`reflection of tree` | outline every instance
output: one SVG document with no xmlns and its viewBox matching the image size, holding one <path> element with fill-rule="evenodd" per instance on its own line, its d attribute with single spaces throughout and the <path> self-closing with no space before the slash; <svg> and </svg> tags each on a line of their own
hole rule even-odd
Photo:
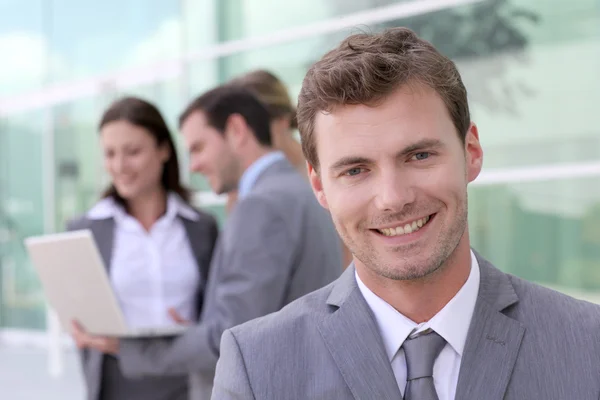
<svg viewBox="0 0 600 400">
<path fill-rule="evenodd" d="M 579 234 L 576 239 L 578 244 L 577 251 L 573 253 L 571 257 L 565 261 L 563 268 L 563 280 L 573 286 L 589 290 L 598 291 L 600 288 L 600 270 L 598 267 L 600 263 L 600 202 L 588 208 L 581 218 L 579 224 Z"/>
<path fill-rule="evenodd" d="M 589 288 L 596 290 L 600 289 L 600 263 L 600 203 L 596 203 L 595 205 L 589 208 L 582 218 L 582 233 L 581 238 L 582 242 L 581 246 L 582 250 L 582 264 L 584 268 L 583 274 L 584 278 L 583 286 Z"/>
<path fill-rule="evenodd" d="M 582 239 L 584 243 L 589 244 L 596 250 L 600 257 L 600 202 L 589 208 L 582 218 L 583 223 L 582 234 Z"/>
<path fill-rule="evenodd" d="M 390 21 L 376 26 L 377 30 L 393 27 L 402 26 L 410 28 L 432 43 L 445 55 L 458 62 L 469 93 L 470 101 L 478 103 L 495 112 L 506 112 L 517 116 L 518 107 L 516 103 L 519 96 L 531 97 L 534 91 L 524 82 L 516 81 L 508 76 L 509 67 L 513 63 L 525 64 L 527 60 L 526 53 L 529 41 L 522 28 L 522 24 L 538 24 L 540 18 L 538 14 L 530 10 L 514 5 L 512 0 L 489 0 L 469 6 L 439 11 L 409 18 Z M 334 0 L 337 15 L 352 11 L 347 0 Z M 389 4 L 390 0 L 366 0 L 371 8 Z M 328 46 L 341 40 L 343 35 L 333 35 L 327 39 Z M 477 61 L 474 66 L 470 61 Z M 463 66 L 461 61 L 467 61 Z"/>
</svg>

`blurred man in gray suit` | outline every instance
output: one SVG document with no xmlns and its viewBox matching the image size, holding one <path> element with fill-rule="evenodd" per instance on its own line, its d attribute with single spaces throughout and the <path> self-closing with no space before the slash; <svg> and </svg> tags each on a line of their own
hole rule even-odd
<svg viewBox="0 0 600 400">
<path fill-rule="evenodd" d="M 471 250 L 467 220 L 467 185 L 481 173 L 483 154 L 475 124 L 471 123 L 466 90 L 454 63 L 408 29 L 396 28 L 380 34 L 361 34 L 350 37 L 316 63 L 305 77 L 299 98 L 298 121 L 312 186 L 320 204 L 330 210 L 338 231 L 355 258 L 352 266 L 334 283 L 287 306 L 279 312 L 224 332 L 213 392 L 213 400 L 246 399 L 313 399 L 498 400 L 502 399 L 591 400 L 600 399 L 600 307 L 577 300 L 504 273 Z"/>
<path fill-rule="evenodd" d="M 180 126 L 191 157 L 191 170 L 204 174 L 214 192 L 221 194 L 238 189 L 238 200 L 219 237 L 210 269 L 206 294 L 199 324 L 178 338 L 162 339 L 121 340 L 119 345 L 105 338 L 98 338 L 91 346 L 117 353 L 121 369 L 127 377 L 176 375 L 187 372 L 191 377 L 190 397 L 195 400 L 210 399 L 222 331 L 238 324 L 276 311 L 299 297 L 327 285 L 339 277 L 342 271 L 341 245 L 330 216 L 317 202 L 308 183 L 285 158 L 283 154 L 272 150 L 268 111 L 250 91 L 234 86 L 223 86 L 209 91 L 192 102 L 180 118 Z"/>
</svg>

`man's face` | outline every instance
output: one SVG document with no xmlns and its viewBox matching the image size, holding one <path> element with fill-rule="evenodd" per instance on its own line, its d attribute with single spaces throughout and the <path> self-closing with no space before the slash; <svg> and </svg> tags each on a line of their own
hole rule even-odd
<svg viewBox="0 0 600 400">
<path fill-rule="evenodd" d="M 190 167 L 191 171 L 200 173 L 206 177 L 213 191 L 218 194 L 226 193 L 237 188 L 240 175 L 240 163 L 230 145 L 224 135 L 208 124 L 204 113 L 200 111 L 196 111 L 187 118 L 182 125 L 181 129 L 186 146 L 190 154 Z"/>
<path fill-rule="evenodd" d="M 319 161 L 319 172 L 309 167 L 312 186 L 321 204 L 330 210 L 337 229 L 347 246 L 353 252 L 357 268 L 366 268 L 380 276 L 396 280 L 422 279 L 440 268 L 461 242 L 467 226 L 467 184 L 476 178 L 481 169 L 482 153 L 475 125 L 471 125 L 464 145 L 460 139 L 442 99 L 431 89 L 416 84 L 402 87 L 377 106 L 352 105 L 336 108 L 330 113 L 318 113 L 315 122 L 315 137 Z M 468 235 L 462 245 L 468 247 Z"/>
</svg>

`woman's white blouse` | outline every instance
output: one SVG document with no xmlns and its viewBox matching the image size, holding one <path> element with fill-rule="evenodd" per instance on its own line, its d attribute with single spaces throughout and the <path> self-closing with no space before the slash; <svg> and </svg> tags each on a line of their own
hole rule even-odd
<svg viewBox="0 0 600 400">
<path fill-rule="evenodd" d="M 138 221 L 126 213 L 124 209 L 111 198 L 103 199 L 90 210 L 87 215 L 90 219 L 114 218 L 116 226 L 110 268 L 110 279 L 127 322 L 130 327 L 162 326 L 175 324 L 168 314 L 168 309 L 173 308 L 184 318 L 191 321 L 197 318 L 197 292 L 201 277 L 183 223 L 178 217 L 179 215 L 192 220 L 198 220 L 198 216 L 177 194 L 169 194 L 167 204 L 167 211 L 152 227 L 148 233 Z"/>
</svg>

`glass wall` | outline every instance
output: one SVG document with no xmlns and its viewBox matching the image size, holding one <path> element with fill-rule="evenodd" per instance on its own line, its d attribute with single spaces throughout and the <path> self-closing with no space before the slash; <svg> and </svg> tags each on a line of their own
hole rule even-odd
<svg viewBox="0 0 600 400">
<path fill-rule="evenodd" d="M 64 228 L 64 222 L 92 206 L 107 183 L 98 146 L 97 123 L 104 108 L 116 97 L 127 94 L 145 97 L 158 105 L 172 128 L 186 170 L 187 158 L 176 131 L 178 114 L 192 97 L 237 75 L 256 68 L 267 68 L 281 77 L 296 97 L 307 68 L 348 34 L 402 25 L 412 28 L 457 62 L 467 86 L 474 121 L 478 124 L 485 153 L 484 174 L 470 187 L 470 222 L 473 247 L 503 270 L 575 295 L 600 302 L 600 252 L 600 192 L 593 188 L 600 187 L 600 114 L 595 111 L 600 99 L 600 4 L 595 0 L 553 2 L 534 0 L 478 0 L 435 1 L 351 0 L 273 2 L 260 0 L 153 1 L 151 7 L 143 0 L 110 0 L 92 4 L 73 0 L 31 1 L 4 0 L 0 5 L 0 54 L 5 54 L 0 69 L 0 326 L 38 329 L 44 327 L 44 304 L 39 284 L 23 250 L 23 237 Z M 203 177 L 184 175 L 197 194 L 198 204 L 224 220 L 223 199 L 212 195 Z"/>
<path fill-rule="evenodd" d="M 0 326 L 20 327 L 24 326 L 37 328 L 43 326 L 44 305 L 36 275 L 31 267 L 23 245 L 23 239 L 29 236 L 43 233 L 45 212 L 44 205 L 44 175 L 42 163 L 45 158 L 43 151 L 43 138 L 48 120 L 45 112 L 37 110 L 13 115 L 9 118 L 0 121 L 0 292 L 1 296 L 0 307 Z"/>
<path fill-rule="evenodd" d="M 53 147 L 54 151 L 53 164 L 47 168 L 53 168 L 54 178 L 55 219 L 53 223 L 57 230 L 64 230 L 68 220 L 83 212 L 95 203 L 105 185 L 106 179 L 102 166 L 97 127 L 99 112 L 109 104 L 110 96 L 93 96 L 57 104 L 52 109 Z"/>
<path fill-rule="evenodd" d="M 60 62 L 51 72 L 52 82 L 63 82 L 75 79 L 107 74 L 129 67 L 139 67 L 182 55 L 183 50 L 181 10 L 178 2 L 170 0 L 153 0 L 150 6 L 146 0 L 107 0 L 99 2 L 84 2 L 76 0 L 53 0 L 47 12 L 49 23 L 48 37 L 52 54 L 56 56 Z"/>
<path fill-rule="evenodd" d="M 600 232 L 598 228 L 600 219 L 600 176 L 580 178 L 557 179 L 523 182 L 516 180 L 504 184 L 472 186 L 470 193 L 470 221 L 472 246 L 507 272 L 535 282 L 577 295 L 582 295 L 593 301 L 600 301 Z"/>
<path fill-rule="evenodd" d="M 47 53 L 47 43 L 45 35 L 45 23 L 43 5 L 45 0 L 31 0 L 25 4 L 19 0 L 5 0 L 0 3 L 0 54 L 4 55 L 0 64 L 0 96 L 5 97 L 41 88 L 48 74 L 47 64 L 52 61 Z"/>
</svg>

